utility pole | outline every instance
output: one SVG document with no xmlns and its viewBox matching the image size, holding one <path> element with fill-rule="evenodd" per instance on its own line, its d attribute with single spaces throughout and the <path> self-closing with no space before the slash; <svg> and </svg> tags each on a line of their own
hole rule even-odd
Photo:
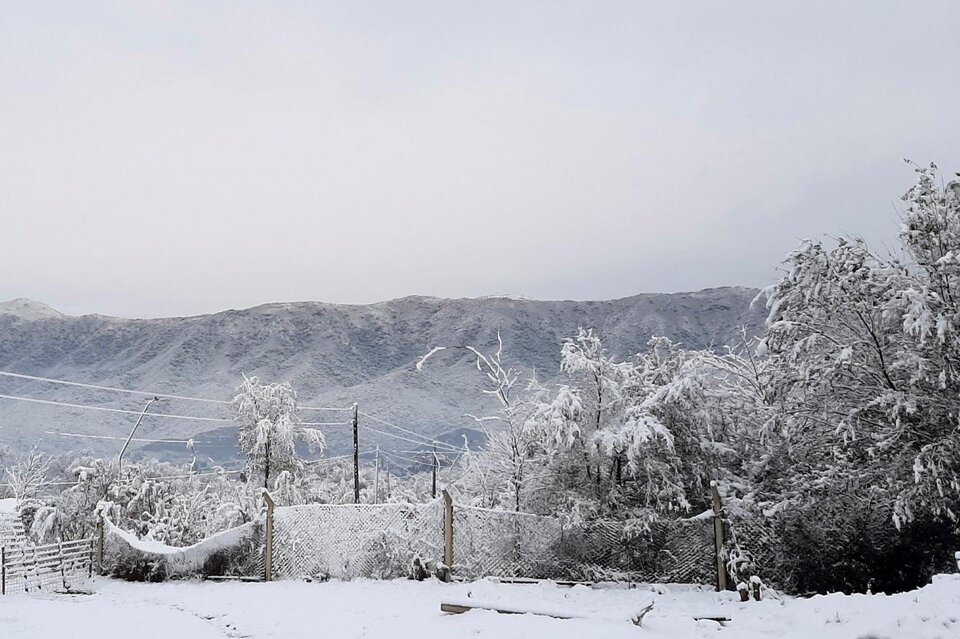
<svg viewBox="0 0 960 639">
<path fill-rule="evenodd" d="M 118 456 L 118 483 L 120 482 L 122 475 L 122 461 L 124 454 L 132 440 L 141 423 L 144 416 L 149 408 L 154 402 L 158 402 L 161 398 L 159 396 L 155 396 L 147 402 L 142 411 L 121 450 Z"/>
<path fill-rule="evenodd" d="M 358 403 L 353 403 L 353 419 L 354 465 L 354 503 L 359 504 L 360 500 L 359 471 L 359 435 L 358 412 Z"/>
<path fill-rule="evenodd" d="M 437 483 L 438 465 L 439 463 L 436 451 L 436 443 L 433 446 L 433 462 L 432 485 L 432 497 L 435 499 L 437 496 Z"/>
<path fill-rule="evenodd" d="M 380 465 L 380 450 L 378 445 L 376 451 L 376 455 L 375 488 L 374 503 L 379 505 L 379 487 Z"/>
<path fill-rule="evenodd" d="M 387 459 L 385 463 L 386 463 L 387 485 L 387 499 L 389 500 L 391 497 L 391 482 L 390 478 L 389 459 Z"/>
</svg>

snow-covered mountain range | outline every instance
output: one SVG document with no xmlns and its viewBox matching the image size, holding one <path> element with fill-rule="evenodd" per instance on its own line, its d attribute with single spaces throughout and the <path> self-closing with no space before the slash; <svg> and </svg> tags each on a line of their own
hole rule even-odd
<svg viewBox="0 0 960 639">
<path fill-rule="evenodd" d="M 580 326 L 596 328 L 613 354 L 624 358 L 643 349 L 651 335 L 665 335 L 690 347 L 718 346 L 736 341 L 740 324 L 754 334 L 762 332 L 764 308 L 750 305 L 757 290 L 730 286 L 690 293 L 646 294 L 610 301 L 538 301 L 500 297 L 472 299 L 405 298 L 369 305 L 342 305 L 311 302 L 273 304 L 194 317 L 135 320 L 97 315 L 67 316 L 39 302 L 21 299 L 0 303 L 0 371 L 163 393 L 229 400 L 243 373 L 272 381 L 290 381 L 305 404 L 338 407 L 358 402 L 361 411 L 431 438 L 473 425 L 464 414 L 495 410 L 497 406 L 479 392 L 482 380 L 461 351 L 443 352 L 419 374 L 413 364 L 433 346 L 468 344 L 489 349 L 501 330 L 506 361 L 546 382 L 558 376 L 560 343 Z M 123 441 L 50 435 L 47 431 L 106 437 L 126 437 L 137 415 L 0 399 L 0 442 L 19 452 L 36 444 L 49 451 L 89 451 L 108 455 L 118 450 Z M 139 411 L 147 398 L 0 376 L 0 394 Z M 147 417 L 137 436 L 149 439 L 196 437 L 199 455 L 222 459 L 232 453 L 232 442 L 223 436 L 230 424 Z M 361 416 L 363 450 L 379 445 L 394 451 L 416 450 L 420 439 Z M 229 419 L 227 406 L 165 399 L 150 412 Z M 349 426 L 325 426 L 331 454 L 346 452 L 351 435 Z M 313 422 L 347 422 L 349 413 L 317 411 L 304 415 Z M 151 446 L 156 453 L 183 445 Z M 462 441 L 462 430 L 452 438 Z"/>
</svg>

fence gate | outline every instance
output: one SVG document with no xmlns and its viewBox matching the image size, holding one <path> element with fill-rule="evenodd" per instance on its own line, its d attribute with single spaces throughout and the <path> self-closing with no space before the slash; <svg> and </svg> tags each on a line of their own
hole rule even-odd
<svg viewBox="0 0 960 639">
<path fill-rule="evenodd" d="M 93 538 L 36 546 L 21 544 L 0 548 L 0 595 L 15 591 L 46 590 L 67 590 L 81 583 L 92 576 L 93 558 Z"/>
<path fill-rule="evenodd" d="M 24 527 L 19 515 L 7 513 L 0 513 L 0 547 L 7 547 L 5 548 L 17 547 L 26 543 L 26 537 Z"/>
</svg>

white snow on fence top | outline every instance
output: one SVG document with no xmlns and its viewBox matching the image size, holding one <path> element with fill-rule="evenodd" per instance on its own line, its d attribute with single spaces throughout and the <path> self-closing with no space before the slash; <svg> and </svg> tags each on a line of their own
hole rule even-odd
<svg viewBox="0 0 960 639">
<path fill-rule="evenodd" d="M 681 521 L 696 521 L 709 519 L 713 518 L 714 514 L 713 509 L 703 511 L 699 514 L 684 519 Z"/>
<path fill-rule="evenodd" d="M 117 536 L 134 549 L 150 554 L 167 555 L 182 555 L 186 557 L 196 553 L 201 550 L 208 553 L 213 550 L 229 547 L 239 542 L 250 532 L 252 524 L 246 524 L 217 533 L 190 546 L 182 547 L 169 546 L 157 541 L 143 540 L 139 539 L 133 534 L 118 527 L 109 520 L 105 520 L 108 534 Z"/>
<path fill-rule="evenodd" d="M 105 518 L 106 533 L 112 546 L 118 540 L 136 551 L 149 555 L 155 555 L 164 557 L 172 574 L 186 574 L 199 568 L 211 555 L 220 550 L 232 547 L 254 532 L 254 522 L 248 522 L 240 526 L 223 531 L 206 538 L 195 544 L 184 547 L 172 547 L 159 542 L 138 539 L 135 535 L 118 527 Z"/>
</svg>

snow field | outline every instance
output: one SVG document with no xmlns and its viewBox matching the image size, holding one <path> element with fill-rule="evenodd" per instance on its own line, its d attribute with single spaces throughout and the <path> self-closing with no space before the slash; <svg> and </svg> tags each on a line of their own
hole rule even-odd
<svg viewBox="0 0 960 639">
<path fill-rule="evenodd" d="M 660 639 L 727 636 L 738 639 L 850 638 L 931 639 L 960 637 L 960 575 L 943 575 L 921 590 L 895 595 L 827 595 L 807 599 L 769 598 L 760 602 L 740 602 L 736 592 L 718 593 L 690 586 L 645 586 L 634 589 L 559 587 L 553 584 L 515 585 L 484 581 L 462 584 L 402 580 L 313 583 L 297 582 L 248 583 L 172 582 L 157 584 L 129 583 L 106 579 L 94 579 L 92 595 L 14 595 L 0 599 L 0 637 L 31 639 L 66 636 L 106 639 L 197 639 L 235 637 L 297 639 L 311 637 L 409 639 L 428 637 L 482 637 L 509 639 L 530 639 L 540 636 L 562 639 L 587 637 Z M 531 615 L 502 615 L 484 609 L 454 616 L 438 612 L 440 600 L 465 600 L 568 613 L 585 617 L 567 620 Z M 651 600 L 655 605 L 639 629 L 627 620 Z M 725 626 L 694 616 L 725 616 L 733 620 Z"/>
</svg>

